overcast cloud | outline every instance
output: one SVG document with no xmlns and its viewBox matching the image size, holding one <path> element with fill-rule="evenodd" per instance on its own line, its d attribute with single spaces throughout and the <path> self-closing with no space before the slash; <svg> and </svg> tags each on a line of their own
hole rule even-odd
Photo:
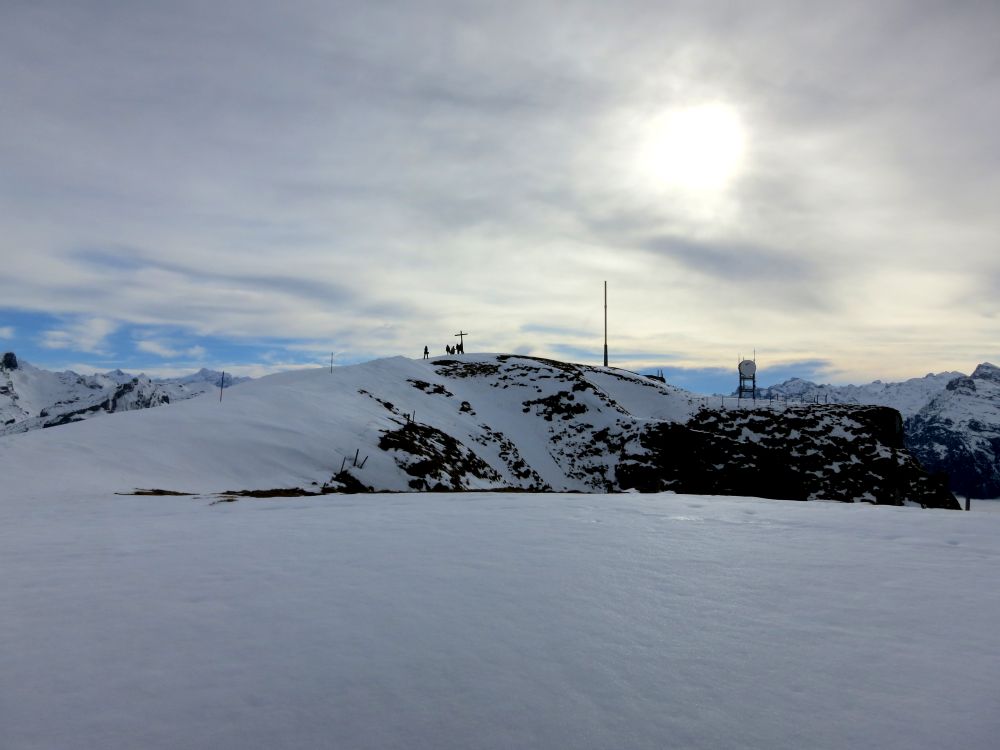
<svg viewBox="0 0 1000 750">
<path fill-rule="evenodd" d="M 0 332 L 5 346 L 46 367 L 88 363 L 160 372 L 205 364 L 257 372 L 334 357 L 343 363 L 383 355 L 442 351 L 459 329 L 472 331 L 468 349 L 599 358 L 602 346 L 602 281 L 608 280 L 612 361 L 625 367 L 726 368 L 756 347 L 762 373 L 803 364 L 819 379 L 838 382 L 908 377 L 1000 360 L 998 281 L 1000 277 L 1000 7 L 994 2 L 767 3 L 685 2 L 434 3 L 430 2 L 7 2 L 0 6 Z M 738 113 L 746 140 L 740 168 L 724 188 L 705 192 L 660 182 L 645 168 L 643 147 L 666 112 L 719 103 Z"/>
</svg>

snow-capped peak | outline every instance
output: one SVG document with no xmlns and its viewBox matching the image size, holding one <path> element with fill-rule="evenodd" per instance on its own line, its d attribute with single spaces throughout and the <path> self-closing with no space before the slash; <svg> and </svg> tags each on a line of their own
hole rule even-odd
<svg viewBox="0 0 1000 750">
<path fill-rule="evenodd" d="M 0 360 L 0 434 L 25 431 L 69 423 L 106 413 L 152 407 L 192 398 L 217 388 L 221 374 L 205 369 L 188 377 L 153 380 L 142 374 L 134 375 L 118 369 L 86 376 L 71 371 L 55 372 L 37 368 L 9 351 Z M 230 378 L 227 374 L 224 385 L 228 387 L 249 378 Z"/>
<path fill-rule="evenodd" d="M 971 376 L 975 380 L 987 380 L 1000 383 L 1000 368 L 988 362 L 984 362 L 976 367 Z"/>
</svg>

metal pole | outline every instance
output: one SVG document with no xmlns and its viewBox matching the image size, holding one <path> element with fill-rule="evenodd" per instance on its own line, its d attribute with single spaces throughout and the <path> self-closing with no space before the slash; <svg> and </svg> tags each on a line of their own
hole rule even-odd
<svg viewBox="0 0 1000 750">
<path fill-rule="evenodd" d="M 604 367 L 608 367 L 608 354 L 607 331 L 607 282 L 604 280 Z"/>
</svg>

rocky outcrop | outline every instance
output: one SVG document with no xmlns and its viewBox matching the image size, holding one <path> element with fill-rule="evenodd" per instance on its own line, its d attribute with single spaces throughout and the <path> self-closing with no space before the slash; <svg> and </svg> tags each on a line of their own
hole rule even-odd
<svg viewBox="0 0 1000 750">
<path fill-rule="evenodd" d="M 646 491 L 672 491 L 697 494 L 745 495 L 780 499 L 858 501 L 890 505 L 912 502 L 927 507 L 959 509 L 957 501 L 940 480 L 931 477 L 904 448 L 901 416 L 894 410 L 883 407 L 804 405 L 781 410 L 757 409 L 738 411 L 703 410 L 686 424 L 652 424 L 640 433 L 637 444 L 628 447 L 616 471 L 617 483 Z"/>
<path fill-rule="evenodd" d="M 383 450 L 396 452 L 399 456 L 399 464 L 412 478 L 409 482 L 410 489 L 419 490 L 443 491 L 475 488 L 478 483 L 482 488 L 503 481 L 497 471 L 453 437 L 438 429 L 409 421 L 400 429 L 386 432 L 380 440 L 379 447 Z"/>
<path fill-rule="evenodd" d="M 899 410 L 904 418 L 905 446 L 929 472 L 940 478 L 946 477 L 951 490 L 962 495 L 977 497 L 1000 497 L 1000 367 L 982 362 L 969 376 L 956 372 L 933 374 L 898 383 L 875 382 L 861 386 L 817 385 L 797 378 L 761 391 L 764 397 L 803 402 L 867 404 L 889 406 Z"/>
</svg>

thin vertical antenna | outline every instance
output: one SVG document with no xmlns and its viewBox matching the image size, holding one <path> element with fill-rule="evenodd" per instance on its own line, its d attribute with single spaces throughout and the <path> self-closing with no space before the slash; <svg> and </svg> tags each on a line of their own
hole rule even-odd
<svg viewBox="0 0 1000 750">
<path fill-rule="evenodd" d="M 223 370 L 220 379 L 220 399 L 219 397 L 220 402 L 222 401 L 223 393 L 224 381 L 225 373 Z"/>
<path fill-rule="evenodd" d="M 608 354 L 607 331 L 607 282 L 604 280 L 604 367 L 608 367 Z"/>
<path fill-rule="evenodd" d="M 330 367 L 330 372 L 332 375 L 333 371 L 333 364 L 334 354 L 335 353 L 331 352 Z"/>
</svg>

